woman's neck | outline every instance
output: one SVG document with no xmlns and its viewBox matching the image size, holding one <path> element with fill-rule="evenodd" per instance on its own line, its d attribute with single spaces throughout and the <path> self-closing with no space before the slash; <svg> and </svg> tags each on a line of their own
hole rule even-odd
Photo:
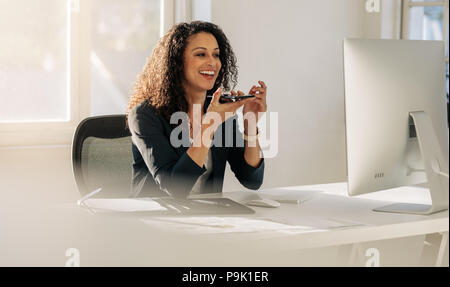
<svg viewBox="0 0 450 287">
<path fill-rule="evenodd" d="M 206 96 L 206 91 L 202 92 L 199 92 L 195 93 L 189 92 L 191 93 L 186 93 L 185 97 L 188 104 L 188 113 L 191 118 L 194 112 L 198 112 L 198 108 L 200 107 L 200 111 L 202 116 L 203 114 L 203 107 L 205 102 Z M 194 105 L 199 105 L 195 108 L 194 110 Z"/>
</svg>

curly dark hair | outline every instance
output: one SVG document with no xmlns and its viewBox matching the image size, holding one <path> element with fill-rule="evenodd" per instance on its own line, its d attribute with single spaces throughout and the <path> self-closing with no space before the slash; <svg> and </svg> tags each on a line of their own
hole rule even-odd
<svg viewBox="0 0 450 287">
<path fill-rule="evenodd" d="M 129 102 L 127 113 L 135 106 L 147 100 L 149 105 L 155 108 L 157 112 L 169 121 L 170 117 L 174 112 L 181 111 L 188 112 L 188 105 L 184 93 L 182 82 L 184 75 L 184 52 L 190 36 L 202 32 L 210 33 L 215 37 L 220 49 L 220 60 L 222 65 L 215 83 L 212 89 L 206 92 L 211 95 L 215 90 L 221 86 L 226 90 L 230 89 L 230 84 L 234 90 L 237 83 L 238 69 L 235 56 L 231 46 L 227 38 L 220 27 L 212 23 L 199 21 L 194 21 L 190 23 L 181 23 L 174 26 L 161 38 L 153 50 L 152 54 L 148 59 L 137 79 L 134 85 L 134 90 Z"/>
</svg>

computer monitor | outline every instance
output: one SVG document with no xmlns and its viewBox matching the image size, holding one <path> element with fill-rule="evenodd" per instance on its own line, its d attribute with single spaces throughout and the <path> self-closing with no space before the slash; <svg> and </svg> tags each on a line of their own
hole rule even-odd
<svg viewBox="0 0 450 287">
<path fill-rule="evenodd" d="M 448 160 L 449 151 L 445 80 L 444 43 L 439 41 L 388 40 L 374 39 L 345 39 L 343 43 L 344 63 L 345 105 L 347 159 L 348 191 L 349 195 L 355 195 L 426 182 L 429 188 L 432 201 L 431 205 L 401 203 L 375 209 L 377 211 L 424 214 L 428 214 L 447 209 L 449 201 Z"/>
</svg>

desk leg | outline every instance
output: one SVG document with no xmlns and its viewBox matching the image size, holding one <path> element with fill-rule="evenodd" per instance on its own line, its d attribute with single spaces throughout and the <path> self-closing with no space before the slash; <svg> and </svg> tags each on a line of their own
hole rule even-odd
<svg viewBox="0 0 450 287">
<path fill-rule="evenodd" d="M 443 232 L 441 241 L 440 245 L 436 262 L 436 266 L 439 267 L 448 267 L 449 265 L 449 232 Z"/>
<path fill-rule="evenodd" d="M 422 266 L 449 266 L 449 250 L 448 246 L 449 236 L 448 232 L 444 232 L 442 233 L 437 233 L 427 234 L 425 238 L 423 249 L 420 260 Z"/>
</svg>

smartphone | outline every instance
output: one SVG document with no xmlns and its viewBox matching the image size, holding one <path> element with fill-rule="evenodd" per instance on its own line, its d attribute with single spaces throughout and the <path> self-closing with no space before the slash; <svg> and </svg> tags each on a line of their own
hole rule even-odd
<svg viewBox="0 0 450 287">
<path fill-rule="evenodd" d="M 254 96 L 256 95 L 247 94 L 249 95 L 234 96 L 230 94 L 222 94 L 220 98 L 219 97 L 219 102 L 222 103 L 226 103 L 239 101 L 243 99 L 250 98 L 256 97 Z M 209 96 L 207 97 L 211 97 L 213 96 Z"/>
</svg>

